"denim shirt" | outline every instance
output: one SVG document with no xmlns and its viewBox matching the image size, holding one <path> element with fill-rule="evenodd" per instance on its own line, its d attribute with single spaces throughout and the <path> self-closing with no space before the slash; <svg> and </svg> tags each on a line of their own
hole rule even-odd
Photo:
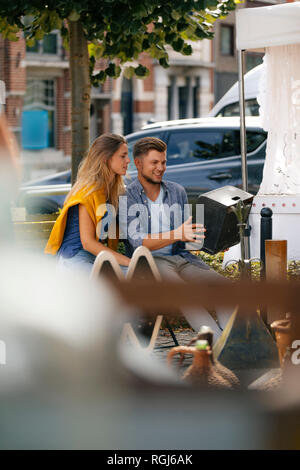
<svg viewBox="0 0 300 470">
<path fill-rule="evenodd" d="M 127 256 L 131 257 L 135 249 L 142 245 L 144 239 L 151 231 L 151 212 L 148 203 L 147 197 L 143 187 L 137 178 L 127 186 L 125 195 L 127 199 L 121 196 L 119 206 L 119 215 L 120 237 L 124 239 L 125 247 Z M 164 191 L 163 203 L 170 207 L 170 231 L 174 230 L 187 220 L 189 216 L 189 209 L 187 196 L 184 188 L 175 182 L 163 181 L 162 184 Z M 181 241 L 172 243 L 172 255 L 180 255 L 192 264 L 197 265 L 203 269 L 209 269 L 209 267 L 198 257 L 185 250 L 185 243 Z"/>
</svg>

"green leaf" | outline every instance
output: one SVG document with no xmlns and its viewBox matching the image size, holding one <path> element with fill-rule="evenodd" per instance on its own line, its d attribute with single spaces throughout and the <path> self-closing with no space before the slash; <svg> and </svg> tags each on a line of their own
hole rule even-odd
<svg viewBox="0 0 300 470">
<path fill-rule="evenodd" d="M 103 70 L 101 71 L 92 77 L 92 82 L 93 84 L 98 82 L 103 83 L 106 79 L 107 78 L 106 71 Z"/>
<path fill-rule="evenodd" d="M 180 32 L 182 32 L 186 30 L 188 26 L 188 24 L 184 19 L 180 21 L 177 24 L 177 30 Z"/>
<path fill-rule="evenodd" d="M 6 36 L 7 39 L 14 42 L 18 41 L 19 37 L 18 39 L 18 35 L 17 37 L 16 34 L 12 32 L 9 32 Z"/>
<path fill-rule="evenodd" d="M 168 68 L 169 66 L 169 64 L 166 58 L 163 58 L 159 59 L 159 64 L 164 68 Z"/>
<path fill-rule="evenodd" d="M 135 74 L 135 68 L 132 66 L 127 66 L 129 67 L 125 67 L 123 71 L 123 76 L 127 79 L 132 79 Z"/>
<path fill-rule="evenodd" d="M 74 10 L 69 14 L 68 18 L 69 20 L 75 22 L 79 20 L 80 18 L 80 14 L 75 10 Z"/>
<path fill-rule="evenodd" d="M 143 18 L 148 16 L 148 11 L 146 5 L 143 3 L 137 3 L 137 1 L 134 10 L 134 16 L 138 18 Z"/>
<path fill-rule="evenodd" d="M 142 49 L 145 50 L 149 49 L 150 47 L 150 43 L 148 38 L 144 38 L 142 44 Z"/>
<path fill-rule="evenodd" d="M 34 46 L 36 41 L 35 40 L 34 38 L 28 38 L 30 39 L 26 39 L 26 44 L 28 47 L 32 47 Z"/>
<path fill-rule="evenodd" d="M 92 56 L 96 58 L 96 59 L 100 59 L 102 56 L 103 58 L 104 48 L 103 44 L 99 44 L 99 43 L 96 45 L 92 43 L 91 42 L 88 46 L 89 56 L 92 57 Z"/>
<path fill-rule="evenodd" d="M 37 40 L 42 40 L 45 34 L 43 30 L 41 29 L 39 29 L 35 34 L 34 38 Z"/>
<path fill-rule="evenodd" d="M 193 51 L 192 47 L 190 46 L 192 45 L 185 45 L 182 50 L 182 52 L 181 50 L 182 54 L 187 55 L 191 55 Z"/>
<path fill-rule="evenodd" d="M 174 10 L 171 12 L 171 16 L 174 20 L 178 21 L 181 17 L 181 15 L 178 11 Z"/>
<path fill-rule="evenodd" d="M 146 78 L 150 73 L 148 69 L 140 64 L 135 69 L 135 73 L 137 77 L 142 78 Z"/>
<path fill-rule="evenodd" d="M 118 77 L 117 76 L 117 69 L 116 64 L 112 63 L 109 63 L 109 65 L 106 69 L 105 71 L 107 75 L 108 76 L 114 78 Z M 120 71 L 121 73 L 121 68 Z M 120 76 L 120 73 L 119 74 Z"/>
<path fill-rule="evenodd" d="M 52 11 L 51 10 L 49 17 L 50 22 L 50 26 L 51 30 L 56 29 L 61 29 L 63 23 L 62 20 L 57 13 L 58 12 Z"/>
<path fill-rule="evenodd" d="M 152 45 L 149 51 L 151 57 L 158 59 L 164 58 L 166 55 L 166 51 L 161 47 L 157 45 Z"/>
<path fill-rule="evenodd" d="M 176 33 L 174 32 L 169 32 L 171 33 L 167 33 L 165 36 L 165 39 L 167 43 L 171 44 L 176 38 Z"/>
<path fill-rule="evenodd" d="M 115 77 L 113 78 L 119 78 L 121 74 L 122 70 L 120 66 L 115 66 Z"/>
<path fill-rule="evenodd" d="M 172 46 L 175 51 L 180 52 L 182 49 L 184 45 L 184 41 L 180 36 L 178 39 L 172 42 Z"/>
</svg>

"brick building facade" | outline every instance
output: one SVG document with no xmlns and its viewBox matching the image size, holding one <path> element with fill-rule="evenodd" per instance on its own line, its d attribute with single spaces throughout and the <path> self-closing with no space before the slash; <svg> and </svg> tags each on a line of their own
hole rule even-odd
<svg viewBox="0 0 300 470">
<path fill-rule="evenodd" d="M 50 173 L 70 168 L 71 144 L 71 94 L 68 57 L 62 46 L 59 33 L 53 32 L 31 48 L 26 48 L 25 40 L 20 32 L 20 41 L 12 42 L 0 37 L 0 80 L 4 81 L 6 89 L 6 99 L 4 110 L 10 127 L 14 132 L 22 150 L 23 180 L 35 179 Z M 110 130 L 110 112 L 112 84 L 109 80 L 101 87 L 91 91 L 91 140 L 95 139 L 97 135 Z M 43 119 L 46 128 L 39 128 Z M 40 136 L 44 135 L 44 141 Z"/>
<path fill-rule="evenodd" d="M 154 60 L 143 54 L 141 58 L 141 63 L 149 68 L 150 76 L 143 80 L 134 78 L 129 81 L 121 77 L 114 82 L 112 110 L 112 130 L 116 132 L 127 134 L 141 128 L 147 122 L 151 120 L 160 121 L 171 119 L 197 117 L 207 114 L 213 105 L 213 93 L 211 75 L 214 65 L 211 59 L 211 41 L 205 40 L 193 44 L 193 56 L 184 56 L 171 50 L 169 52 L 169 61 L 170 65 L 169 69 L 164 69 Z"/>
</svg>

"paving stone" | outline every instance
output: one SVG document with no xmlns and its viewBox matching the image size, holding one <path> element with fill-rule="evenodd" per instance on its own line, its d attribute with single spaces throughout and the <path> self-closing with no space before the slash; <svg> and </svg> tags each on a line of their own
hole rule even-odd
<svg viewBox="0 0 300 470">
<path fill-rule="evenodd" d="M 155 358 L 164 363 L 166 363 L 167 354 L 175 345 L 171 336 L 168 330 L 161 329 L 156 342 L 155 347 L 152 353 Z M 185 329 L 183 330 L 175 331 L 175 335 L 180 346 L 186 346 L 190 341 L 196 334 L 194 330 L 190 329 Z M 186 355 L 183 363 L 181 368 L 183 372 L 192 363 L 193 355 Z M 173 357 L 173 362 L 175 366 L 179 363 L 180 358 L 179 354 Z M 170 346 L 167 348 L 164 346 Z M 160 348 L 163 346 L 165 348 Z"/>
</svg>

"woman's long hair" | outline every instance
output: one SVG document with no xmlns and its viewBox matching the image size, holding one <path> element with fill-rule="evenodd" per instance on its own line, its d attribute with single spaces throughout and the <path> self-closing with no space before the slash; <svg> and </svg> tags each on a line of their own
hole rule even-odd
<svg viewBox="0 0 300 470">
<path fill-rule="evenodd" d="M 117 210 L 119 195 L 123 193 L 125 189 L 122 176 L 115 174 L 110 168 L 108 164 L 110 159 L 123 143 L 127 144 L 126 139 L 120 135 L 107 133 L 95 139 L 90 148 L 86 156 L 82 161 L 79 166 L 76 182 L 67 196 L 66 201 L 73 195 L 84 188 L 88 189 L 87 194 L 89 194 L 95 190 L 104 189 L 106 198 Z"/>
</svg>

